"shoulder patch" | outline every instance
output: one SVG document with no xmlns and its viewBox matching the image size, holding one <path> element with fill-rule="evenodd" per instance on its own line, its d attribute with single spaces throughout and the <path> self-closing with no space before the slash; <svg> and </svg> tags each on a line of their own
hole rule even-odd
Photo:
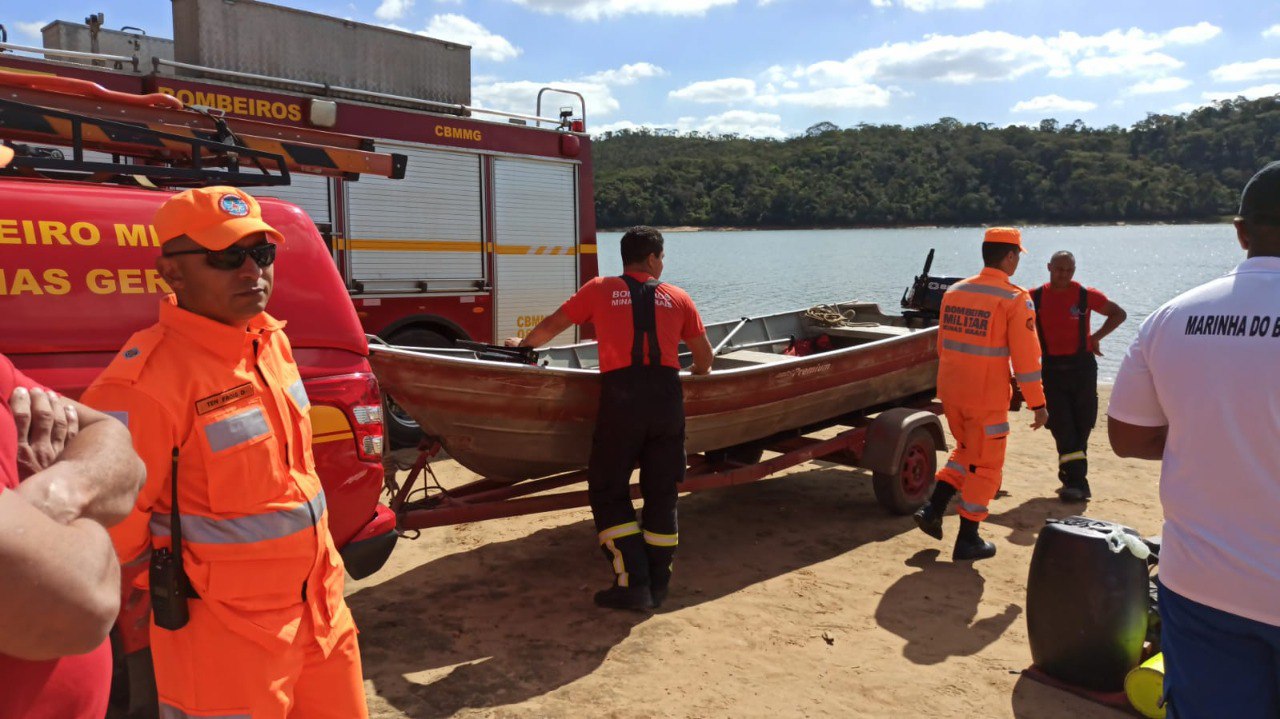
<svg viewBox="0 0 1280 719">
<path fill-rule="evenodd" d="M 1027 299 L 1026 302 L 1026 307 L 1034 312 L 1035 308 L 1034 302 L 1030 299 Z"/>
<path fill-rule="evenodd" d="M 131 336 L 101 376 L 101 380 L 113 380 L 131 383 L 137 381 L 154 350 L 163 338 L 163 330 L 157 325 L 138 332 Z"/>
</svg>

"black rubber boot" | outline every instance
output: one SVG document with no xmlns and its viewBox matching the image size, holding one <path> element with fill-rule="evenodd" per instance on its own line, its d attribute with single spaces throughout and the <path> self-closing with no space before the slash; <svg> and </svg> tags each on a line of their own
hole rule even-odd
<svg viewBox="0 0 1280 719">
<path fill-rule="evenodd" d="M 918 528 L 929 536 L 939 540 L 943 539 L 943 530 L 942 521 L 949 504 L 957 492 L 956 488 L 948 483 L 938 482 L 930 499 L 927 503 L 914 513 L 913 518 Z"/>
<path fill-rule="evenodd" d="M 660 607 L 666 598 L 673 570 L 674 547 L 664 547 L 652 545 L 646 545 L 649 561 L 649 570 L 650 590 L 655 608 Z"/>
<path fill-rule="evenodd" d="M 622 610 L 641 611 L 653 610 L 655 604 L 648 585 L 641 585 L 624 587 L 615 585 L 607 589 L 596 592 L 593 599 L 596 605 L 605 608 Z"/>
<path fill-rule="evenodd" d="M 617 575 L 614 586 L 596 593 L 593 598 L 596 605 L 607 608 L 630 610 L 648 610 L 654 607 L 650 587 L 649 562 L 644 541 L 638 532 L 611 540 L 600 547 Z"/>
<path fill-rule="evenodd" d="M 967 519 L 962 517 L 960 530 L 956 540 L 952 558 L 956 561 L 979 560 L 994 557 L 997 551 L 996 547 L 993 543 L 983 540 L 978 533 L 979 522 Z"/>
</svg>

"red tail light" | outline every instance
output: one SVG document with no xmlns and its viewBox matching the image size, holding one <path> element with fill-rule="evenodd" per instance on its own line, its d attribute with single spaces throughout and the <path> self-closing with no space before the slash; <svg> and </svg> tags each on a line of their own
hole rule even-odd
<svg viewBox="0 0 1280 719">
<path fill-rule="evenodd" d="M 356 373 L 305 380 L 305 388 L 312 404 L 311 415 L 315 443 L 350 439 L 354 441 L 357 454 L 363 460 L 380 462 L 382 458 L 384 433 L 380 392 L 376 379 L 371 373 Z"/>
</svg>

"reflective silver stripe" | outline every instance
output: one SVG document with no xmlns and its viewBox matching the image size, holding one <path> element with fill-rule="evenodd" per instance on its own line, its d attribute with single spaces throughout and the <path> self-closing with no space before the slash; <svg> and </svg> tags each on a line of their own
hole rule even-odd
<svg viewBox="0 0 1280 719">
<path fill-rule="evenodd" d="M 1005 357 L 1009 356 L 1009 349 L 1006 347 L 989 347 L 967 343 L 952 339 L 943 339 L 943 349 L 962 353 L 982 356 L 997 357 Z"/>
<path fill-rule="evenodd" d="M 988 506 L 972 504 L 962 500 L 958 503 L 960 508 L 972 513 L 979 514 L 988 512 Z"/>
<path fill-rule="evenodd" d="M 115 419 L 123 424 L 127 427 L 129 426 L 129 413 L 125 411 L 110 411 L 108 410 L 103 412 L 105 414 Z"/>
<path fill-rule="evenodd" d="M 159 709 L 159 719 L 253 719 L 249 713 L 221 714 L 190 714 L 174 706 L 161 702 Z"/>
<path fill-rule="evenodd" d="M 310 405 L 309 399 L 305 390 L 303 382 L 300 378 L 288 388 L 288 391 L 296 403 L 302 410 L 306 410 Z"/>
<path fill-rule="evenodd" d="M 326 508 L 325 494 L 321 492 L 311 500 L 288 509 L 240 517 L 222 519 L 198 515 L 180 514 L 184 541 L 212 544 L 227 544 L 252 543 L 285 537 L 313 527 Z M 153 513 L 149 525 L 154 536 L 169 536 L 171 520 L 169 513 Z"/>
<path fill-rule="evenodd" d="M 1023 383 L 1037 381 L 1041 381 L 1042 377 L 1042 372 L 1038 370 L 1037 371 L 1020 374 L 1015 374 L 1015 378 L 1019 383 Z"/>
<path fill-rule="evenodd" d="M 963 475 L 967 473 L 966 468 L 958 462 L 952 461 L 947 461 L 945 467 L 953 470 L 958 472 Z"/>
<path fill-rule="evenodd" d="M 643 530 L 643 536 L 645 543 L 652 546 L 665 547 L 673 547 L 678 546 L 678 534 L 662 534 Z"/>
<path fill-rule="evenodd" d="M 219 452 L 250 441 L 269 432 L 269 428 L 263 411 L 259 408 L 254 408 L 207 425 L 204 430 L 212 452 Z"/>
<path fill-rule="evenodd" d="M 974 283 L 959 283 L 951 286 L 946 292 L 960 292 L 1000 297 L 1004 299 L 1012 299 L 1017 296 L 1017 292 L 1005 290 L 992 286 Z"/>
<path fill-rule="evenodd" d="M 1008 433 L 1010 430 L 1010 423 L 1004 423 L 992 425 L 988 425 L 984 427 L 985 435 L 990 436 Z"/>
<path fill-rule="evenodd" d="M 1060 455 L 1060 465 L 1079 460 L 1086 460 L 1088 455 L 1083 451 L 1074 452 Z"/>
</svg>

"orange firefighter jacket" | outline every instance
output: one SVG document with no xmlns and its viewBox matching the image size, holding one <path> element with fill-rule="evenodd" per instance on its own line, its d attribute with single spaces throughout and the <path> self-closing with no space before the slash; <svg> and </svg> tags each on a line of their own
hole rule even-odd
<svg viewBox="0 0 1280 719">
<path fill-rule="evenodd" d="M 1044 407 L 1045 400 L 1041 379 L 1040 347 L 1035 326 L 1034 306 L 1027 292 L 1009 281 L 1008 275 L 998 269 L 984 268 L 979 274 L 952 285 L 944 295 L 939 322 L 938 346 L 940 358 L 937 395 L 945 406 L 986 410 L 1007 410 L 1011 401 L 1010 362 L 1015 377 L 1030 408 Z"/>
<path fill-rule="evenodd" d="M 177 450 L 178 490 L 185 570 L 199 598 L 227 628 L 276 651 L 292 644 L 304 612 L 310 613 L 317 642 L 326 655 L 353 620 L 343 598 L 344 567 L 328 530 L 325 497 L 313 463 L 309 402 L 281 322 L 263 313 L 244 331 L 181 309 L 171 295 L 161 302 L 159 323 L 134 335 L 85 394 L 83 401 L 126 422 L 147 468 L 147 479 L 131 516 L 111 531 L 121 561 L 136 560 L 153 548 L 170 547 L 172 455 Z"/>
</svg>

